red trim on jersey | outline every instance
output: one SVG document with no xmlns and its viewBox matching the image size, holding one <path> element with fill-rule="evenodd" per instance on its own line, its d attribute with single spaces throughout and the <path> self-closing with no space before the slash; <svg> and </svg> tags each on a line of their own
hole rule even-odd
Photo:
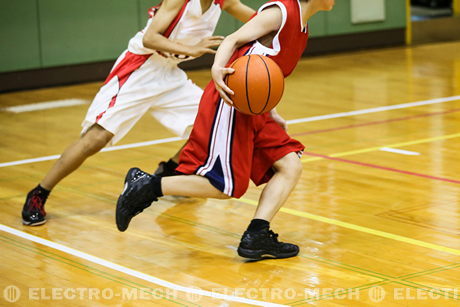
<svg viewBox="0 0 460 307">
<path fill-rule="evenodd" d="M 168 38 L 171 34 L 175 27 L 178 23 L 182 17 L 185 10 L 190 0 L 187 0 L 182 7 L 178 14 L 171 23 L 163 34 L 163 36 L 167 37 Z"/>
<path fill-rule="evenodd" d="M 221 9 L 223 8 L 224 0 L 215 0 L 214 3 L 219 5 Z"/>
<path fill-rule="evenodd" d="M 156 13 L 160 7 L 162 2 L 156 6 L 151 7 L 148 11 L 148 14 L 151 19 Z"/>
<path fill-rule="evenodd" d="M 182 17 L 186 7 L 190 0 L 186 0 L 178 14 L 173 20 L 164 33 L 163 36 L 168 37 L 169 37 L 172 32 Z M 151 7 L 148 12 L 150 18 L 152 18 L 156 14 L 160 7 L 162 3 L 162 1 L 159 5 Z M 216 1 L 220 1 L 223 3 L 224 0 L 214 0 Z"/>
<path fill-rule="evenodd" d="M 301 16 L 300 5 L 297 0 L 273 0 L 266 3 L 267 7 L 274 5 L 283 5 L 287 11 L 286 20 L 284 25 L 280 30 L 278 34 L 278 39 L 281 49 L 278 54 L 274 55 L 275 56 L 268 55 L 271 59 L 275 61 L 282 70 L 285 77 L 289 76 L 296 66 L 306 47 L 308 39 L 308 33 L 302 32 L 305 26 L 301 24 Z"/>
<path fill-rule="evenodd" d="M 109 104 L 107 109 L 112 107 L 115 105 L 118 94 L 123 86 L 131 75 L 136 70 L 146 62 L 151 55 L 152 54 L 141 55 L 135 54 L 127 51 L 123 59 L 119 62 L 117 66 L 113 68 L 106 80 L 105 79 L 104 85 L 106 84 L 115 77 L 119 78 L 118 79 L 118 90 L 116 94 L 112 98 Z M 106 110 L 99 114 L 96 118 L 96 122 L 100 119 L 107 110 Z"/>
</svg>

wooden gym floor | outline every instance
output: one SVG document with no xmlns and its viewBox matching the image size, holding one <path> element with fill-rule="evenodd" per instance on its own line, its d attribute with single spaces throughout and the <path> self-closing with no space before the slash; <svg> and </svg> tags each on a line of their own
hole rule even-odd
<svg viewBox="0 0 460 307">
<path fill-rule="evenodd" d="M 285 95 L 278 110 L 290 121 L 289 132 L 309 147 L 303 158 L 304 171 L 298 186 L 272 224 L 282 240 L 299 244 L 302 250 L 297 258 L 250 262 L 238 257 L 235 250 L 241 235 L 252 216 L 260 189 L 252 187 L 241 200 L 168 199 L 160 201 L 135 218 L 125 233 L 117 232 L 114 222 L 114 208 L 127 169 L 135 165 L 152 172 L 158 162 L 172 155 L 183 143 L 146 115 L 119 145 L 136 144 L 130 148 L 98 153 L 55 188 L 47 203 L 48 223 L 38 227 L 26 227 L 21 224 L 20 212 L 27 192 L 38 183 L 65 147 L 79 135 L 80 123 L 89 105 L 82 105 L 13 114 L 5 107 L 74 98 L 90 100 L 99 88 L 97 83 L 1 94 L 0 184 L 0 269 L 0 304 L 37 305 L 69 305 L 236 306 L 277 304 L 295 306 L 458 306 L 460 295 L 460 175 L 460 41 L 414 47 L 367 51 L 304 59 L 287 82 Z M 189 76 L 202 87 L 209 79 L 209 71 L 193 71 Z M 157 140 L 147 147 L 134 143 Z"/>
</svg>

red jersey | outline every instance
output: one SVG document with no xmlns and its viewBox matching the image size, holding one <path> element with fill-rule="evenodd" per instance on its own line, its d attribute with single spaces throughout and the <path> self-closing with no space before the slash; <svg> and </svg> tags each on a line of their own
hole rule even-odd
<svg viewBox="0 0 460 307">
<path fill-rule="evenodd" d="M 271 117 L 269 113 L 258 115 L 247 115 L 239 112 L 223 102 L 212 80 L 206 88 L 201 100 L 198 114 L 189 140 L 181 154 L 178 171 L 185 174 L 195 174 L 207 177 L 212 185 L 229 196 L 240 197 L 244 194 L 248 187 L 250 178 L 256 185 L 265 184 L 275 173 L 272 167 L 276 161 L 293 152 L 299 153 L 303 151 L 304 147 L 301 143 L 291 138 Z M 301 21 L 301 8 L 298 0 L 278 0 L 268 2 L 261 7 L 258 12 L 268 7 L 276 5 L 282 10 L 282 23 L 269 48 L 256 41 L 252 42 L 240 48 L 234 53 L 229 61 L 230 64 L 237 58 L 247 54 L 258 54 L 271 57 L 282 69 L 284 76 L 288 76 L 296 66 L 306 46 L 308 35 L 306 30 Z"/>
<path fill-rule="evenodd" d="M 237 58 L 243 55 L 250 54 L 259 54 L 267 56 L 273 59 L 280 67 L 285 77 L 291 74 L 301 57 L 307 45 L 308 35 L 307 26 L 302 24 L 301 8 L 298 0 L 272 0 L 260 7 L 256 15 L 268 7 L 276 5 L 281 9 L 282 15 L 282 22 L 281 27 L 273 39 L 272 45 L 269 47 L 263 45 L 258 41 L 252 42 L 238 49 L 228 62 L 231 63 Z"/>
</svg>

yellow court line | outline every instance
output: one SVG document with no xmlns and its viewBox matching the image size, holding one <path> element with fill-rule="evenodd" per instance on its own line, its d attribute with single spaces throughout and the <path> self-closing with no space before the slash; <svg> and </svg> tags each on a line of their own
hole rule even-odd
<svg viewBox="0 0 460 307">
<path fill-rule="evenodd" d="M 393 234 L 386 232 L 341 221 L 297 210 L 293 209 L 285 208 L 281 208 L 280 211 L 285 213 L 318 221 L 362 232 L 402 242 L 427 248 L 455 255 L 460 256 L 460 250 L 452 248 L 442 246 L 398 235 Z M 242 198 L 237 200 L 252 205 L 257 206 L 257 202 L 253 200 Z"/>
<path fill-rule="evenodd" d="M 393 148 L 406 146 L 424 143 L 440 140 L 450 139 L 453 138 L 460 137 L 460 133 L 453 134 L 447 135 L 437 137 L 429 138 L 406 142 L 380 146 L 345 152 L 333 154 L 328 155 L 328 157 L 341 157 L 350 155 L 375 151 L 379 150 L 384 147 L 391 147 Z M 311 157 L 313 158 L 302 159 L 302 163 L 304 163 L 326 159 L 321 157 Z"/>
</svg>

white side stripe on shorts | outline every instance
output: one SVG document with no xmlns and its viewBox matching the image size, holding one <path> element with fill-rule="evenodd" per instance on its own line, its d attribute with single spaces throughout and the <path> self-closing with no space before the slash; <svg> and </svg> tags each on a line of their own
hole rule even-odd
<svg viewBox="0 0 460 307">
<path fill-rule="evenodd" d="M 218 158 L 220 158 L 224 180 L 224 193 L 231 196 L 233 192 L 233 176 L 231 168 L 231 151 L 233 127 L 233 121 L 235 112 L 234 108 L 229 106 L 221 100 L 219 106 L 215 120 L 211 140 L 210 149 L 208 154 L 208 158 L 205 165 L 199 168 L 197 172 L 198 175 L 204 176 L 211 171 L 214 167 Z"/>
</svg>

